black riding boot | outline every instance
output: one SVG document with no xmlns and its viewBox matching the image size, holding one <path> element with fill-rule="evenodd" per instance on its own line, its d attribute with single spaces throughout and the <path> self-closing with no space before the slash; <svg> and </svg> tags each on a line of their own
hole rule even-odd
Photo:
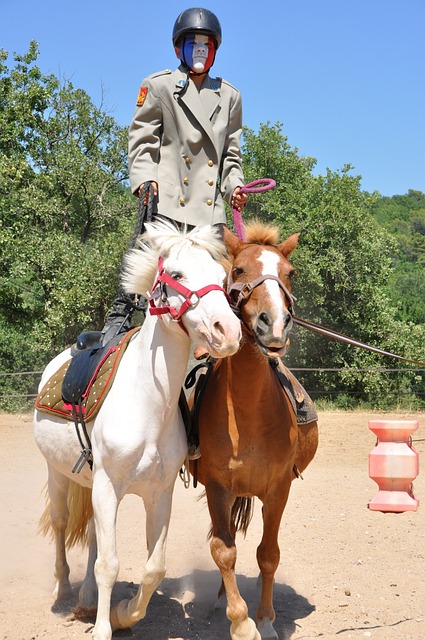
<svg viewBox="0 0 425 640">
<path fill-rule="evenodd" d="M 106 317 L 104 328 L 100 331 L 86 331 L 79 335 L 76 342 L 76 350 L 81 351 L 90 348 L 94 349 L 102 347 L 109 343 L 115 336 L 126 332 L 131 329 L 131 322 L 133 314 L 135 310 L 140 311 L 145 314 L 147 306 L 147 300 L 143 297 L 138 297 L 134 295 L 128 295 L 120 292 L 114 302 L 111 310 Z"/>
<path fill-rule="evenodd" d="M 107 315 L 104 328 L 102 330 L 103 339 L 102 340 L 102 345 L 106 344 L 114 337 L 131 329 L 131 322 L 133 314 L 135 310 L 145 312 L 147 302 L 145 298 L 140 298 L 132 294 L 128 295 L 120 292 L 113 304 L 112 310 Z"/>
</svg>

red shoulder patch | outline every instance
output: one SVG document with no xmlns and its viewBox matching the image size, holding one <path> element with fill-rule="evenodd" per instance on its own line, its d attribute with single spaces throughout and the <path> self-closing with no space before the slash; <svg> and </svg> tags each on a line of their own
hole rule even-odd
<svg viewBox="0 0 425 640">
<path fill-rule="evenodd" d="M 148 91 L 148 89 L 149 88 L 141 86 L 143 87 L 140 87 L 139 93 L 136 105 L 140 107 L 144 104 Z"/>
</svg>

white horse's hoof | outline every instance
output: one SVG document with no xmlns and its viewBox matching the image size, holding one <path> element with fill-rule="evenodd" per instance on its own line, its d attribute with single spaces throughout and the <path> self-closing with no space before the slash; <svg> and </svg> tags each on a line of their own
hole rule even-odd
<svg viewBox="0 0 425 640">
<path fill-rule="evenodd" d="M 259 632 L 253 620 L 249 618 L 238 624 L 234 623 L 231 624 L 230 630 L 231 640 L 262 640 Z"/>
<path fill-rule="evenodd" d="M 96 622 L 95 626 L 93 630 L 92 635 L 93 640 L 111 640 L 112 636 L 112 630 L 110 624 L 106 622 Z"/>
</svg>

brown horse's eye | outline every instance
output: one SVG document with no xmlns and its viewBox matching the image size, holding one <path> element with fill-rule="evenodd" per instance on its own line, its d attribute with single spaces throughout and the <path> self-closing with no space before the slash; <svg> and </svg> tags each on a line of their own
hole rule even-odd
<svg viewBox="0 0 425 640">
<path fill-rule="evenodd" d="M 234 270 L 234 275 L 235 277 L 239 277 L 244 274 L 244 269 L 239 267 L 235 267 Z"/>
</svg>

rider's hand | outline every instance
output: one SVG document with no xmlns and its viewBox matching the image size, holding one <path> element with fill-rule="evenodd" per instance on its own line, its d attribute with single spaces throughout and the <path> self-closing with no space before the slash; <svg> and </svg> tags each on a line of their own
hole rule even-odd
<svg viewBox="0 0 425 640">
<path fill-rule="evenodd" d="M 154 192 L 154 196 L 157 196 L 158 192 L 158 185 L 155 181 L 151 181 L 151 185 L 153 186 Z M 144 186 L 145 183 L 144 183 L 140 185 L 138 190 L 137 192 L 137 196 L 140 197 L 140 195 L 141 191 Z M 145 198 L 144 204 L 148 205 L 148 193 L 147 191 Z"/>
<path fill-rule="evenodd" d="M 244 193 L 240 194 L 240 187 L 236 187 L 233 193 L 231 203 L 233 208 L 240 212 L 242 211 L 244 207 L 248 200 L 248 194 Z"/>
</svg>

